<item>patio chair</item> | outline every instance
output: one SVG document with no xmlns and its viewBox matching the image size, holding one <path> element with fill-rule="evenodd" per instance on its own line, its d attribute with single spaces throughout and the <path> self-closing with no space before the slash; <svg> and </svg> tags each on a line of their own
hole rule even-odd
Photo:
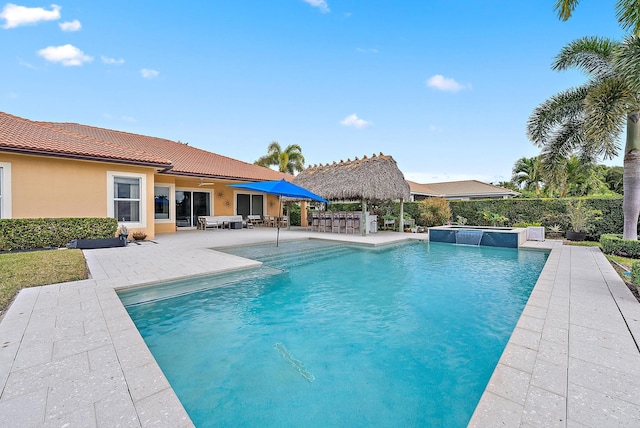
<svg viewBox="0 0 640 428">
<path fill-rule="evenodd" d="M 331 227 L 331 232 L 340 233 L 343 229 L 345 233 L 346 231 L 346 212 L 337 212 L 332 215 L 334 216 L 333 217 Z"/>
<path fill-rule="evenodd" d="M 281 228 L 285 228 L 288 227 L 289 222 L 288 217 L 289 216 L 282 216 L 279 220 L 279 225 Z"/>
<path fill-rule="evenodd" d="M 247 218 L 247 220 L 251 222 L 254 226 L 259 226 L 263 225 L 263 221 L 260 215 L 248 215 Z"/>
<path fill-rule="evenodd" d="M 347 212 L 346 229 L 346 233 L 350 233 L 355 234 L 360 232 L 361 228 L 360 213 L 352 212 L 348 213 Z"/>
</svg>

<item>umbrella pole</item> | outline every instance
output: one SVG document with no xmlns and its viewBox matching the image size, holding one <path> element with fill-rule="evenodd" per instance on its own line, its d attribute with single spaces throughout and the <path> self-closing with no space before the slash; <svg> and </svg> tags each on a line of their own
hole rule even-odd
<svg viewBox="0 0 640 428">
<path fill-rule="evenodd" d="M 276 221 L 277 225 L 277 236 L 276 245 L 278 248 L 279 244 L 279 238 L 280 220 L 280 214 L 282 210 L 282 203 L 281 199 L 282 197 L 280 194 L 279 199 L 279 209 L 278 216 Z"/>
</svg>

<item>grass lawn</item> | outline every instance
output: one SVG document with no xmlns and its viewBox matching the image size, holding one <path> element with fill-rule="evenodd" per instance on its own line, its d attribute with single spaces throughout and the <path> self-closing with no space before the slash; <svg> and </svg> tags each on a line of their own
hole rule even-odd
<svg viewBox="0 0 640 428">
<path fill-rule="evenodd" d="M 48 250 L 0 254 L 0 313 L 2 313 L 20 289 L 28 287 L 45 285 L 85 279 L 89 276 L 82 250 L 76 249 L 64 249 L 62 250 Z"/>
</svg>

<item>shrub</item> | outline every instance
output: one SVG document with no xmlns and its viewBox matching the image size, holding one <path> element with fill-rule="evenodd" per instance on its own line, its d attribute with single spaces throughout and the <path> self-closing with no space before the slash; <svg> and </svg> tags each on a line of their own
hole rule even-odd
<svg viewBox="0 0 640 428">
<path fill-rule="evenodd" d="M 459 215 L 469 219 L 469 224 L 483 225 L 482 212 L 500 213 L 512 221 L 506 225 L 521 222 L 540 222 L 542 226 L 549 227 L 556 224 L 560 225 L 562 230 L 571 230 L 570 223 L 568 216 L 568 204 L 578 198 L 537 198 L 533 199 L 518 198 L 514 199 L 493 199 L 462 201 L 449 201 L 453 218 Z M 598 218 L 592 218 L 585 228 L 588 238 L 594 240 L 599 240 L 601 234 L 614 233 L 621 233 L 623 228 L 622 197 L 589 197 L 581 198 L 583 205 L 590 209 L 602 211 L 602 215 Z"/>
<path fill-rule="evenodd" d="M 423 226 L 430 227 L 445 224 L 451 217 L 450 207 L 447 201 L 443 198 L 430 198 L 422 200 L 418 204 L 418 225 Z"/>
<path fill-rule="evenodd" d="M 636 286 L 640 286 L 640 261 L 635 261 L 632 263 L 631 270 L 632 281 Z"/>
<path fill-rule="evenodd" d="M 532 226 L 541 226 L 541 223 L 539 222 L 519 222 L 514 224 L 513 223 L 513 227 L 520 228 L 524 228 Z"/>
<path fill-rule="evenodd" d="M 0 250 L 4 251 L 33 249 L 37 248 L 64 247 L 73 239 L 94 239 L 114 237 L 118 226 L 117 220 L 113 218 L 35 218 L 33 219 L 0 219 Z"/>
<path fill-rule="evenodd" d="M 600 238 L 601 249 L 604 253 L 633 258 L 640 258 L 640 241 L 623 239 L 621 234 L 603 234 Z"/>
</svg>

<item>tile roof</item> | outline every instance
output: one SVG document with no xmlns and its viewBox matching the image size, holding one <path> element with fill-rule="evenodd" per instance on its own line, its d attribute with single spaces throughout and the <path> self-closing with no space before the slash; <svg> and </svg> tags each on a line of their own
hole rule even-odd
<svg viewBox="0 0 640 428">
<path fill-rule="evenodd" d="M 509 189 L 475 180 L 462 180 L 464 181 L 443 182 L 422 184 L 408 181 L 412 193 L 429 196 L 450 197 L 491 196 L 504 195 L 518 195 L 519 193 Z"/>
<path fill-rule="evenodd" d="M 215 178 L 225 178 L 245 180 L 279 180 L 283 178 L 290 181 L 294 176 L 210 152 L 193 147 L 186 144 L 165 139 L 141 135 L 72 123 L 47 123 L 39 122 L 43 125 L 108 142 L 124 147 L 162 157 L 170 160 L 173 168 L 165 173 L 169 174 Z"/>
<path fill-rule="evenodd" d="M 20 153 L 46 155 L 70 158 L 152 166 L 160 168 L 166 168 L 171 166 L 171 162 L 163 157 L 97 139 L 87 136 L 45 126 L 39 123 L 5 113 L 0 111 L 0 150 Z"/>
</svg>

